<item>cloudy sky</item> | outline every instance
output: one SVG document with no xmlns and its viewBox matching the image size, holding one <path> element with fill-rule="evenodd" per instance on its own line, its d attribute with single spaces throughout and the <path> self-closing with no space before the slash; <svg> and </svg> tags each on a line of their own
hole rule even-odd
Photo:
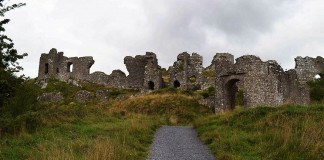
<svg viewBox="0 0 324 160">
<path fill-rule="evenodd" d="M 29 77 L 37 77 L 40 53 L 47 53 L 51 48 L 55 48 L 59 51 L 63 51 L 66 56 L 94 56 L 95 63 L 90 72 L 103 71 L 109 75 L 113 69 L 120 69 L 127 72 L 122 60 L 125 56 L 143 54 L 147 51 L 156 52 L 160 66 L 167 68 L 175 61 L 178 54 L 184 51 L 191 53 L 196 52 L 204 57 L 204 66 L 210 65 L 213 56 L 217 53 L 228 52 L 237 57 L 248 54 L 255 54 L 265 61 L 272 59 L 277 60 L 285 70 L 294 68 L 294 57 L 299 56 L 324 56 L 324 0 L 318 0 L 90 0 L 24 0 L 28 5 L 10 12 L 5 16 L 11 19 L 10 24 L 6 25 L 6 34 L 13 39 L 17 49 L 21 53 L 27 52 L 29 56 L 19 62 L 26 69 L 22 72 Z M 11 0 L 11 2 L 22 2 L 19 0 Z"/>
</svg>

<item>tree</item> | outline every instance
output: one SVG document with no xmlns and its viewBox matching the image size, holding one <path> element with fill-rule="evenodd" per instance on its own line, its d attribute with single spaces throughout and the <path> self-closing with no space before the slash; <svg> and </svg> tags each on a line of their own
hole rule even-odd
<svg viewBox="0 0 324 160">
<path fill-rule="evenodd" d="M 18 54 L 17 50 L 14 48 L 14 44 L 12 40 L 7 36 L 4 33 L 5 30 L 4 25 L 8 23 L 9 23 L 9 19 L 4 18 L 6 12 L 20 7 L 25 5 L 25 3 L 22 3 L 10 5 L 5 4 L 9 2 L 5 0 L 0 0 L 0 17 L 3 17 L 3 20 L 0 21 L 0 76 L 0 109 L 3 105 L 8 99 L 9 98 L 13 96 L 16 90 L 16 89 L 23 81 L 24 76 L 16 77 L 15 73 L 20 71 L 24 68 L 18 65 L 20 64 L 16 61 L 28 55 L 26 53 L 24 54 Z"/>
</svg>

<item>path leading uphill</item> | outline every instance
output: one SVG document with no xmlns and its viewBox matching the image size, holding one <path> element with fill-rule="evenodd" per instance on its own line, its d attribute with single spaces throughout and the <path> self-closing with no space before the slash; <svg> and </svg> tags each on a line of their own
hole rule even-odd
<svg viewBox="0 0 324 160">
<path fill-rule="evenodd" d="M 155 135 L 154 141 L 149 155 L 148 160 L 215 160 L 215 158 L 212 154 L 210 150 L 204 145 L 202 143 L 197 137 L 195 130 L 191 127 L 187 126 L 165 126 L 160 128 Z"/>
</svg>

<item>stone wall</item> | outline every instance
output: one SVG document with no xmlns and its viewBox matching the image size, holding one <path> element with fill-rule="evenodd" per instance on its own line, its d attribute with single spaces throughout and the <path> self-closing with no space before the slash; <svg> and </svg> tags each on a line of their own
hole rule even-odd
<svg viewBox="0 0 324 160">
<path fill-rule="evenodd" d="M 89 75 L 87 80 L 91 82 L 104 85 L 108 87 L 121 88 L 126 88 L 126 77 L 125 73 L 120 70 L 113 70 L 111 74 L 109 75 L 108 75 L 103 72 L 95 71 L 97 72 L 92 73 Z"/>
<path fill-rule="evenodd" d="M 235 94 L 240 86 L 244 92 L 243 99 L 245 107 L 254 107 L 262 105 L 265 106 L 275 106 L 287 103 L 302 104 L 306 104 L 310 103 L 309 92 L 306 82 L 313 79 L 316 74 L 320 73 L 320 69 L 324 66 L 321 58 L 317 57 L 316 59 L 307 57 L 306 58 L 296 57 L 296 68 L 285 72 L 277 62 L 272 60 L 270 61 L 264 62 L 258 57 L 252 55 L 248 55 L 237 58 L 235 64 L 230 54 L 229 54 L 223 58 L 215 58 L 215 84 L 216 88 L 215 99 L 215 112 L 220 112 L 233 109 L 235 106 Z M 216 55 L 216 57 L 220 57 L 221 55 Z"/>
<path fill-rule="evenodd" d="M 202 63 L 203 59 L 200 55 L 196 53 L 192 53 L 192 55 L 188 54 L 187 52 L 183 52 L 177 56 L 177 60 L 178 61 L 174 62 L 173 66 L 169 67 L 170 85 L 174 87 L 179 87 L 185 89 L 201 89 L 202 83 L 203 85 L 204 79 L 202 73 L 204 69 Z"/>
<path fill-rule="evenodd" d="M 91 66 L 95 63 L 92 57 L 70 57 L 72 58 L 65 57 L 63 52 L 59 52 L 58 53 L 56 49 L 51 49 L 49 53 L 47 54 L 43 53 L 40 58 L 39 67 L 38 79 L 41 80 L 45 80 L 52 77 L 58 79 L 62 81 L 66 81 L 70 79 L 83 80 L 87 79 L 90 71 Z"/>
<path fill-rule="evenodd" d="M 161 68 L 158 64 L 158 61 L 155 54 L 151 52 L 147 52 L 146 55 L 138 55 L 134 57 L 128 56 L 124 58 L 124 63 L 126 66 L 127 70 L 129 74 L 126 79 L 126 83 L 128 88 L 147 89 L 157 89 L 162 87 L 162 73 Z M 152 88 L 148 87 L 150 85 Z"/>
<path fill-rule="evenodd" d="M 150 58 L 148 58 L 148 61 L 145 67 L 144 76 L 143 89 L 146 90 L 151 90 L 158 89 L 163 87 L 162 74 L 162 70 L 158 63 L 156 56 L 154 53 L 147 53 L 147 55 L 150 55 Z"/>
<path fill-rule="evenodd" d="M 201 102 L 215 108 L 215 112 L 221 112 L 235 108 L 235 95 L 238 90 L 243 90 L 243 101 L 245 107 L 255 107 L 261 105 L 274 106 L 287 103 L 306 104 L 310 103 L 309 90 L 306 82 L 313 79 L 316 75 L 320 73 L 324 66 L 324 59 L 321 57 L 314 58 L 308 57 L 299 57 L 295 58 L 296 65 L 295 69 L 284 71 L 280 65 L 274 60 L 262 61 L 259 57 L 252 55 L 241 56 L 234 61 L 234 56 L 228 53 L 217 53 L 214 57 L 210 66 L 204 68 L 202 64 L 204 58 L 196 53 L 188 54 L 186 51 L 177 56 L 177 60 L 168 70 L 169 74 L 170 86 L 175 87 L 192 90 L 205 90 L 211 87 L 215 87 L 215 95 L 206 99 Z M 88 81 L 104 85 L 108 87 L 121 88 L 129 88 L 145 90 L 152 90 L 161 88 L 164 86 L 162 78 L 162 69 L 158 64 L 158 60 L 155 53 L 148 52 L 144 55 L 138 55 L 134 57 L 128 56 L 124 58 L 124 63 L 129 73 L 128 77 L 122 70 L 115 70 L 109 75 L 99 71 L 90 74 L 90 69 L 94 62 L 93 57 L 65 57 L 63 52 L 59 52 L 55 49 L 51 49 L 48 54 L 42 54 L 40 58 L 38 80 L 43 81 L 51 77 L 67 82 L 71 80 L 80 81 Z"/>
<path fill-rule="evenodd" d="M 305 83 L 309 80 L 314 79 L 314 76 L 320 73 L 323 68 L 324 64 L 324 58 L 323 58 L 319 56 L 316 58 L 307 57 L 303 58 L 299 56 L 295 58 L 295 64 L 296 64 L 295 68 L 297 76 L 297 78 L 299 82 L 304 84 Z"/>
<path fill-rule="evenodd" d="M 63 52 L 59 52 L 55 49 L 51 49 L 48 54 L 44 53 L 41 55 L 39 65 L 38 81 L 45 81 L 49 78 L 55 78 L 62 81 L 68 81 L 71 79 L 78 81 L 89 81 L 95 83 L 104 85 L 108 87 L 123 88 L 131 88 L 148 90 L 151 89 L 157 89 L 162 87 L 162 72 L 155 54 L 147 51 L 146 55 L 138 55 L 133 58 L 129 56 L 125 57 L 124 62 L 129 73 L 127 77 L 125 73 L 120 70 L 114 70 L 109 76 L 103 72 L 98 71 L 90 74 L 90 69 L 94 62 L 93 57 L 65 57 Z M 150 88 L 149 85 L 154 86 Z"/>
</svg>

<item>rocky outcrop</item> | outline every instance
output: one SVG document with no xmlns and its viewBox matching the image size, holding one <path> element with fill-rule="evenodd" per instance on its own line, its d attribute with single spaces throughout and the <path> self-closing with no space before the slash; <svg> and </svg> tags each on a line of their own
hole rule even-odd
<svg viewBox="0 0 324 160">
<path fill-rule="evenodd" d="M 78 103 L 85 103 L 90 102 L 93 98 L 94 94 L 93 96 L 93 93 L 85 90 L 81 90 L 77 92 L 75 96 L 75 101 Z"/>
<path fill-rule="evenodd" d="M 39 101 L 45 101 L 52 102 L 56 103 L 61 102 L 65 99 L 64 98 L 61 92 L 52 92 L 48 93 L 44 93 L 40 96 L 38 98 Z"/>
</svg>

